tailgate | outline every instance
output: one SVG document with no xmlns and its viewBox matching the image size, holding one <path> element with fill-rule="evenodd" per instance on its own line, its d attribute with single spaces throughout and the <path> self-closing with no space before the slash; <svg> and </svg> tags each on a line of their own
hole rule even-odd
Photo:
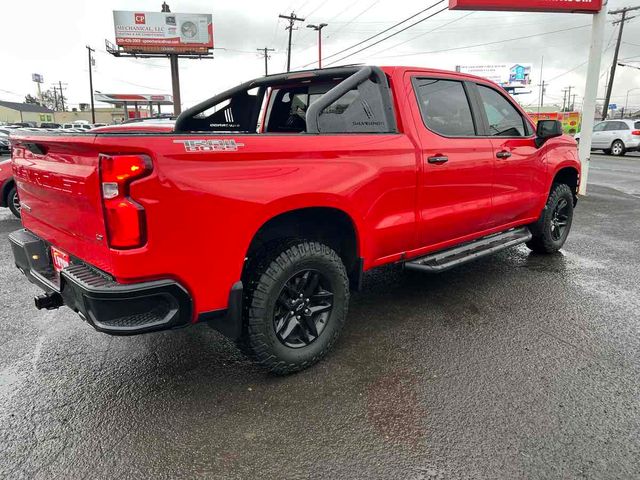
<svg viewBox="0 0 640 480">
<path fill-rule="evenodd" d="M 14 174 L 22 206 L 22 220 L 25 228 L 66 252 L 106 271 L 110 270 L 109 258 L 100 188 L 98 152 L 94 146 L 95 134 L 70 134 L 47 135 L 29 134 L 12 137 Z"/>
</svg>

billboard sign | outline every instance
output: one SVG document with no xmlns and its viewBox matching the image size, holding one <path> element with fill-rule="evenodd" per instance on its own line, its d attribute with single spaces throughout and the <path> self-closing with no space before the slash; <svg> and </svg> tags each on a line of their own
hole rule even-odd
<svg viewBox="0 0 640 480">
<path fill-rule="evenodd" d="M 189 14 L 162 12 L 113 11 L 116 44 L 126 51 L 140 53 L 206 53 L 213 48 L 213 33 L 212 14 Z"/>
<path fill-rule="evenodd" d="M 507 11 L 540 12 L 590 13 L 598 13 L 602 8 L 603 0 L 449 0 L 449 6 L 450 10 Z"/>
<path fill-rule="evenodd" d="M 480 65 L 473 65 L 457 66 L 455 71 L 474 75 L 485 78 L 505 88 L 509 88 L 528 87 L 532 81 L 532 64 L 528 63 L 512 63 L 510 64 Z"/>
<path fill-rule="evenodd" d="M 33 73 L 32 76 L 32 81 L 38 83 L 44 83 L 44 80 L 42 75 L 41 74 Z"/>
</svg>

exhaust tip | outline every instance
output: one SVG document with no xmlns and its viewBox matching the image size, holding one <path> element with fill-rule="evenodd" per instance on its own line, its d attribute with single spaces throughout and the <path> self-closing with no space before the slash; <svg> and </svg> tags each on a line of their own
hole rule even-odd
<svg viewBox="0 0 640 480">
<path fill-rule="evenodd" d="M 55 292 L 53 293 L 48 293 L 36 296 L 34 299 L 34 302 L 37 309 L 42 310 L 40 309 L 52 310 L 57 309 L 63 305 L 63 298 L 59 293 Z"/>
</svg>

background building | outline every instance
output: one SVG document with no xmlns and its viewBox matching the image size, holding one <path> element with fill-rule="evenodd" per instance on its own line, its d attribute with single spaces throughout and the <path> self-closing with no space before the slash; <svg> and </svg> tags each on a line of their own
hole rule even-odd
<svg viewBox="0 0 640 480">
<path fill-rule="evenodd" d="M 0 122 L 7 123 L 27 122 L 35 124 L 38 126 L 43 122 L 54 122 L 54 116 L 55 112 L 49 108 L 34 104 L 0 101 Z"/>
</svg>

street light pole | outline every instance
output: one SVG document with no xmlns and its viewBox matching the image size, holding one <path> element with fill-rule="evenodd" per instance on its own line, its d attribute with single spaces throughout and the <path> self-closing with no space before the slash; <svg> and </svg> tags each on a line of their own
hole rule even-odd
<svg viewBox="0 0 640 480">
<path fill-rule="evenodd" d="M 306 28 L 311 28 L 317 31 L 318 33 L 318 68 L 321 69 L 322 67 L 322 41 L 321 32 L 324 27 L 328 26 L 329 25 L 325 23 L 321 23 L 317 25 L 310 24 L 306 26 L 308 27 Z"/>
<path fill-rule="evenodd" d="M 86 47 L 88 51 L 88 62 L 89 72 L 90 94 L 91 111 L 92 119 L 92 124 L 95 124 L 95 116 L 94 97 L 92 77 L 92 69 L 93 61 L 92 54 L 95 50 L 91 48 L 88 44 Z"/>
</svg>

